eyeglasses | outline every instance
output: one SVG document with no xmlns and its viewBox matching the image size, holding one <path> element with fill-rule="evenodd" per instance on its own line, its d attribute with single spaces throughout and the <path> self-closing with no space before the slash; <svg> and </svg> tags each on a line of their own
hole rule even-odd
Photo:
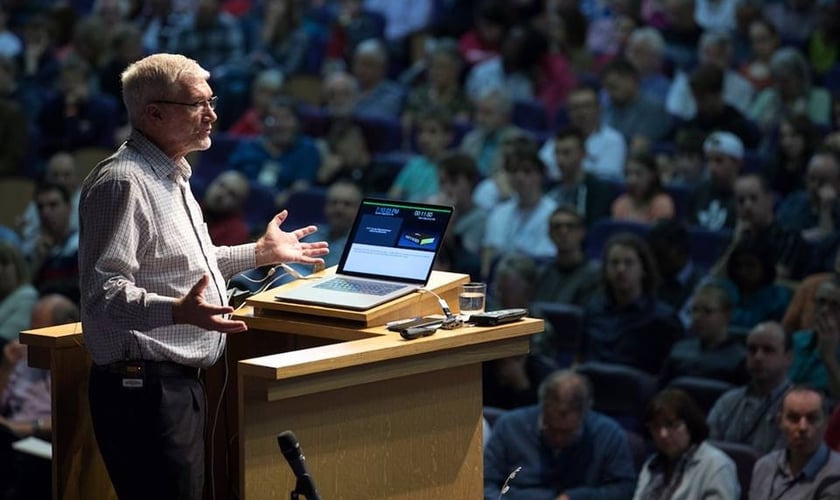
<svg viewBox="0 0 840 500">
<path fill-rule="evenodd" d="M 656 433 L 663 429 L 670 431 L 675 431 L 681 428 L 685 423 L 682 419 L 677 419 L 675 420 L 670 420 L 659 422 L 648 422 L 646 425 L 647 429 L 652 433 Z"/>
<path fill-rule="evenodd" d="M 151 103 L 170 104 L 190 107 L 196 110 L 201 109 L 208 106 L 210 110 L 215 110 L 218 102 L 218 96 L 212 96 L 211 98 L 191 103 L 187 103 L 175 101 L 167 100 L 156 100 Z"/>
<path fill-rule="evenodd" d="M 715 313 L 720 311 L 720 308 L 715 308 L 699 306 L 695 306 L 690 309 L 691 314 L 696 315 L 707 315 Z"/>
</svg>

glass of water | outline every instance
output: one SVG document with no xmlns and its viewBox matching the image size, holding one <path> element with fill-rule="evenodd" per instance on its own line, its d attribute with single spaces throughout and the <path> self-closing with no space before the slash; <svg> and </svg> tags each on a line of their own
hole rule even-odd
<svg viewBox="0 0 840 500">
<path fill-rule="evenodd" d="M 460 314 L 464 320 L 468 320 L 470 315 L 478 313 L 484 312 L 485 308 L 486 288 L 486 284 L 473 282 L 461 285 L 459 292 L 459 308 Z"/>
</svg>

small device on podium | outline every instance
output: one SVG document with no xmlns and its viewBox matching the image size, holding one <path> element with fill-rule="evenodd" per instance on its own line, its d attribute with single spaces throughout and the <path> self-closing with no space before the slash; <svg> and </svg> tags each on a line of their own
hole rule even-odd
<svg viewBox="0 0 840 500">
<path fill-rule="evenodd" d="M 301 450 L 300 445 L 296 437 L 292 431 L 284 431 L 277 435 L 277 441 L 282 453 L 296 477 L 296 486 L 290 493 L 290 500 L 298 500 L 302 496 L 307 500 L 322 500 L 316 489 L 314 482 L 306 467 L 305 458 Z"/>
</svg>

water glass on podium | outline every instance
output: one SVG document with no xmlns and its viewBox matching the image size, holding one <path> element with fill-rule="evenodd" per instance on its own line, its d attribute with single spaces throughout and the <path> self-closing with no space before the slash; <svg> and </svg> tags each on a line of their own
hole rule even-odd
<svg viewBox="0 0 840 500">
<path fill-rule="evenodd" d="M 485 308 L 486 290 L 486 283 L 471 282 L 460 286 L 458 299 L 459 303 L 459 311 L 462 319 L 467 321 L 472 314 L 484 312 Z"/>
</svg>

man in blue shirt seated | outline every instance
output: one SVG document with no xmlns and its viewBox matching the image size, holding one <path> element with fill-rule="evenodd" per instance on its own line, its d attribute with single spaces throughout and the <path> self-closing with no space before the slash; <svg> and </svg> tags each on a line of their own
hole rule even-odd
<svg viewBox="0 0 840 500">
<path fill-rule="evenodd" d="M 583 376 L 568 370 L 561 370 L 549 375 L 542 384 L 539 391 L 540 404 L 510 411 L 497 419 L 484 452 L 484 468 L 485 500 L 497 500 L 503 488 L 508 487 L 504 497 L 509 500 L 523 499 L 538 500 L 628 499 L 632 497 L 636 478 L 634 464 L 624 432 L 619 425 L 609 418 L 591 410 L 591 390 L 588 382 Z M 521 468 L 513 478 L 508 478 L 516 468 Z"/>
</svg>

